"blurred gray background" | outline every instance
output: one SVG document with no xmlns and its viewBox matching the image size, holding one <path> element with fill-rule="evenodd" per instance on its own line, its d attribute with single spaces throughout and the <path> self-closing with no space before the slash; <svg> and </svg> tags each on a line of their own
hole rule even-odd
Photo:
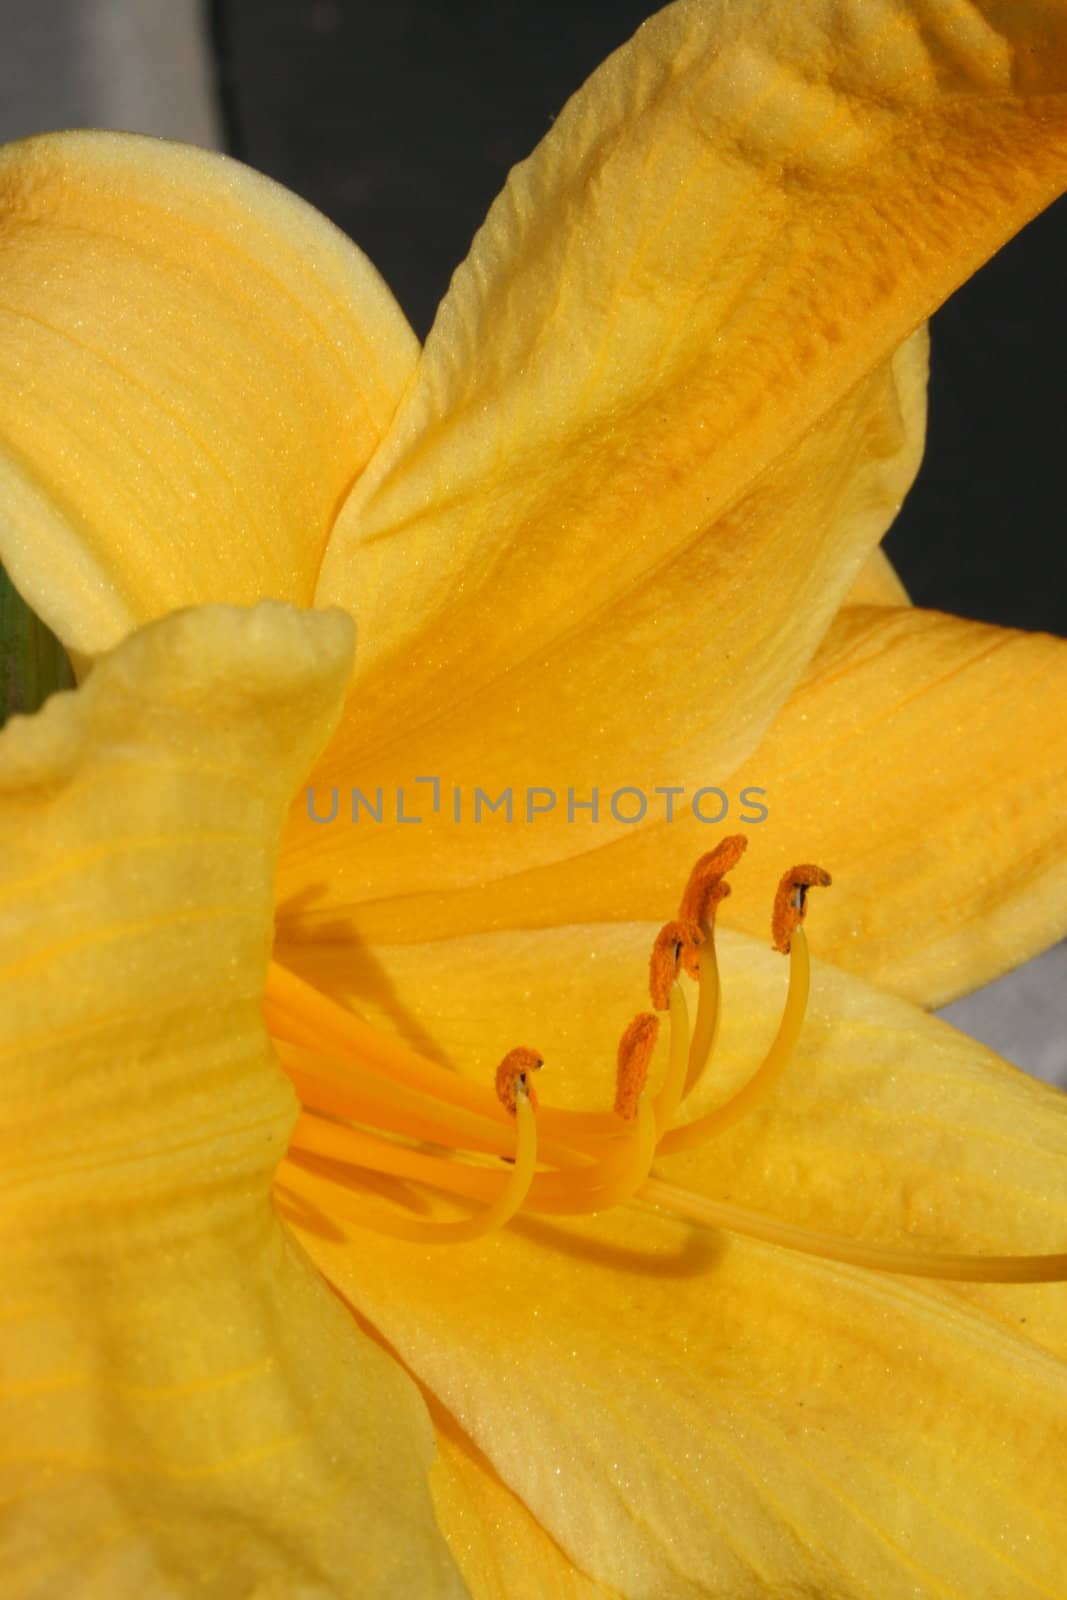
<svg viewBox="0 0 1067 1600">
<path fill-rule="evenodd" d="M 420 334 L 509 166 L 529 152 L 573 88 L 656 7 L 617 0 L 610 6 L 453 0 L 449 7 L 397 0 L 387 7 L 346 0 L 0 0 L 0 141 L 52 128 L 87 126 L 131 129 L 229 150 L 309 198 L 351 234 L 382 270 Z M 934 320 L 929 447 L 922 473 L 887 546 L 916 602 L 1003 624 L 1067 633 L 1067 556 L 1061 457 L 1067 413 L 1067 328 L 1061 288 L 1067 280 L 1067 202 L 1062 201 L 996 257 Z M 1027 1069 L 1067 1086 L 1067 949 L 1066 944 L 941 1014 Z"/>
</svg>

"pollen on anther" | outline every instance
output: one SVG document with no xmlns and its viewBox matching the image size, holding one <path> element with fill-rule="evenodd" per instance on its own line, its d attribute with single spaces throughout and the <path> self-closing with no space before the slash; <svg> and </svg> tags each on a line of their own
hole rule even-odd
<svg viewBox="0 0 1067 1600">
<path fill-rule="evenodd" d="M 677 976 L 679 965 L 695 980 L 699 975 L 698 949 L 704 937 L 694 921 L 675 920 L 665 924 L 658 934 L 654 943 L 650 961 L 650 993 L 653 1006 L 658 1010 L 665 1010 L 669 1008 L 671 988 Z"/>
<path fill-rule="evenodd" d="M 533 1109 L 537 1110 L 537 1098 L 529 1077 L 543 1066 L 543 1059 L 536 1051 L 523 1047 L 517 1047 L 508 1052 L 496 1069 L 495 1086 L 497 1097 L 509 1113 L 516 1115 L 518 1093 L 525 1092 Z"/>
<path fill-rule="evenodd" d="M 726 874 L 736 866 L 747 847 L 748 840 L 743 834 L 725 837 L 713 850 L 700 857 L 691 871 L 680 903 L 679 921 L 693 922 L 706 929 L 713 925 L 716 907 L 730 892 L 730 886 L 723 881 Z"/>
<path fill-rule="evenodd" d="M 831 875 L 823 869 L 813 864 L 801 864 L 792 868 L 781 879 L 776 893 L 772 915 L 772 939 L 774 948 L 784 954 L 789 954 L 793 931 L 805 919 L 808 888 L 815 886 L 826 887 L 832 883 Z"/>
<path fill-rule="evenodd" d="M 647 1012 L 636 1015 L 627 1026 L 620 1039 L 617 1054 L 616 1089 L 614 1111 L 627 1122 L 636 1118 L 640 1098 L 646 1086 L 651 1060 L 659 1032 L 660 1019 L 656 1014 Z"/>
</svg>

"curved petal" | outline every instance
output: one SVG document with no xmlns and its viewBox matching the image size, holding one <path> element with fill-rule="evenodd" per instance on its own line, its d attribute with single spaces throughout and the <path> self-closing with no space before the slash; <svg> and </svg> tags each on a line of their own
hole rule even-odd
<svg viewBox="0 0 1067 1600">
<path fill-rule="evenodd" d="M 754 552 L 764 540 L 778 541 L 781 563 L 787 537 L 867 545 L 887 527 L 918 466 L 924 425 L 927 346 L 921 333 L 861 384 L 794 449 L 767 471 L 717 524 L 717 538 L 664 562 L 627 593 L 605 599 L 588 631 L 556 637 L 502 679 L 480 688 L 476 669 L 469 693 L 449 713 L 427 718 L 418 663 L 414 663 L 403 716 L 369 744 L 359 677 L 340 730 L 315 771 L 313 783 L 321 791 L 352 784 L 390 797 L 407 787 L 406 817 L 416 811 L 413 777 L 440 776 L 442 809 L 415 833 L 392 803 L 374 831 L 373 857 L 354 848 L 350 829 L 318 827 L 299 803 L 286 834 L 281 874 L 281 893 L 306 885 L 310 871 L 329 884 L 318 905 L 319 913 L 367 894 L 401 894 L 468 883 L 574 853 L 583 832 L 602 837 L 629 831 L 611 812 L 608 798 L 623 786 L 680 783 L 696 769 L 728 772 L 756 741 L 774 706 L 769 678 L 777 696 L 803 665 L 788 639 L 776 636 L 772 622 L 754 635 L 745 577 L 721 565 L 721 546 Z M 801 604 L 827 621 L 833 601 L 819 586 L 821 567 L 811 564 Z M 473 814 L 475 789 L 493 799 L 510 790 L 520 825 L 506 821 L 506 812 Z M 532 826 L 522 826 L 529 791 L 539 791 L 533 804 L 549 805 Z M 524 580 L 516 576 L 515 606 L 524 604 Z M 556 625 L 551 613 L 541 619 L 547 639 Z M 593 825 L 589 808 L 595 792 L 599 809 Z M 722 671 L 740 676 L 730 689 Z M 453 797 L 461 794 L 459 827 Z"/>
<path fill-rule="evenodd" d="M 1041 951 L 1067 932 L 1067 733 L 1062 712 L 1067 695 L 1067 641 L 979 624 L 920 609 L 848 610 L 838 619 L 810 674 L 735 782 L 765 784 L 770 815 L 760 828 L 743 891 L 733 897 L 725 920 L 760 935 L 781 864 L 800 859 L 826 860 L 836 885 L 819 922 L 826 957 L 919 1004 L 935 1007 L 984 984 Z"/>
<path fill-rule="evenodd" d="M 314 1258 L 444 1405 L 577 1566 L 626 1594 L 656 1597 L 830 1593 L 845 1599 L 913 1593 L 981 1600 L 1054 1596 L 1067 1552 L 1061 1505 L 1067 1403 L 1066 1286 L 953 1286 L 875 1276 L 728 1235 L 696 1233 L 672 1218 L 631 1209 L 586 1221 L 532 1218 L 469 1246 L 409 1247 L 339 1223 L 349 1242 L 308 1236 Z M 915 1009 L 816 963 L 812 1014 L 777 1095 L 708 1150 L 662 1161 L 663 1175 L 712 1195 L 864 1239 L 975 1251 L 1062 1249 L 1066 1231 L 1067 1101 Z M 447 1053 L 492 1060 L 499 1033 L 536 1042 L 546 1061 L 539 1092 L 577 1104 L 603 1103 L 618 1026 L 639 1004 L 651 927 L 615 926 L 471 939 L 377 954 L 394 998 Z M 741 936 L 722 936 L 725 1022 L 703 1105 L 751 1070 L 778 1022 L 786 964 Z M 303 1192 L 328 1209 L 328 1187 L 308 1173 Z"/>
<path fill-rule="evenodd" d="M 839 614 L 807 673 L 756 752 L 725 786 L 732 808 L 724 827 L 744 826 L 743 794 L 769 814 L 747 828 L 751 845 L 720 915 L 727 923 L 765 939 L 777 878 L 794 861 L 816 859 L 833 872 L 835 883 L 820 912 L 821 947 L 829 960 L 930 1008 L 983 984 L 1039 952 L 1067 930 L 1067 835 L 1062 798 L 1067 789 L 1067 749 L 1061 712 L 1067 693 L 1067 643 L 914 608 L 850 607 Z M 700 825 L 690 813 L 564 862 L 449 895 L 432 894 L 358 904 L 347 911 L 347 934 L 371 941 L 400 942 L 496 927 L 666 916 L 693 861 L 721 831 Z M 329 943 L 331 931 L 312 905 L 294 904 L 280 926 L 287 945 Z"/>
<path fill-rule="evenodd" d="M 329 222 L 285 190 L 225 157 L 132 134 L 48 134 L 0 150 L 0 558 L 33 608 L 77 652 L 91 655 L 111 646 L 133 626 L 171 609 L 210 600 L 252 602 L 266 596 L 309 604 L 328 531 L 338 504 L 380 440 L 416 361 L 418 343 L 374 267 Z"/>
<path fill-rule="evenodd" d="M 845 599 L 844 607 L 863 605 L 883 605 L 900 606 L 909 604 L 909 597 L 901 578 L 880 545 L 869 556 Z"/>
<path fill-rule="evenodd" d="M 625 698 L 634 740 L 657 751 L 665 694 L 641 694 L 647 655 L 679 649 L 671 622 L 651 616 L 669 575 L 699 592 L 673 683 L 683 698 L 709 632 L 719 641 L 716 670 L 696 679 L 717 710 L 704 727 L 711 762 L 734 764 L 798 675 L 885 523 L 872 516 L 846 527 L 733 516 L 800 441 L 826 424 L 926 315 L 1067 181 L 1067 25 L 1054 0 L 1009 7 L 994 0 L 822 0 L 804 5 L 682 0 L 653 17 L 571 100 L 533 156 L 515 170 L 454 280 L 390 434 L 340 515 L 325 558 L 317 597 L 346 605 L 361 624 L 353 720 L 375 746 L 436 717 L 511 718 L 537 743 L 573 717 L 564 692 L 593 679 L 583 722 L 589 740 Z M 596 635 L 615 607 L 630 611 L 634 661 L 605 666 Z"/>
<path fill-rule="evenodd" d="M 0 1549 L 6 1594 L 17 1597 L 93 1592 L 119 1597 L 161 1596 L 458 1594 L 432 1518 L 426 1484 L 432 1436 L 417 1393 L 395 1364 L 354 1328 L 274 1215 L 269 1188 L 295 1114 L 292 1094 L 272 1058 L 261 1018 L 275 847 L 290 789 L 334 723 L 351 662 L 351 623 L 337 613 L 312 617 L 268 605 L 248 614 L 223 607 L 183 614 L 140 631 L 99 664 L 82 690 L 53 697 L 35 719 L 14 719 L 0 736 L 0 1240 Z"/>
<path fill-rule="evenodd" d="M 430 1404 L 435 1425 L 437 1452 L 431 1474 L 435 1513 L 473 1600 L 593 1600 L 624 1600 L 617 1592 L 585 1576 L 566 1557 L 515 1494 L 504 1484 L 484 1455 L 439 1405 Z"/>
</svg>

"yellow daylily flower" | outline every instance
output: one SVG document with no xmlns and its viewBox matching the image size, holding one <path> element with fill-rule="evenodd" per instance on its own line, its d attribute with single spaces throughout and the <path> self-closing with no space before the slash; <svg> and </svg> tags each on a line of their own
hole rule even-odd
<svg viewBox="0 0 1067 1600">
<path fill-rule="evenodd" d="M 566 1151 L 585 1151 L 604 1123 L 603 1028 L 633 1006 L 648 926 L 621 923 L 451 939 L 376 951 L 360 1022 L 276 973 L 266 987 L 278 1047 L 308 1106 L 355 1112 L 362 1129 L 295 1107 L 261 1020 L 272 927 L 272 868 L 291 788 L 339 714 L 352 640 L 347 618 L 272 607 L 198 609 L 146 626 L 98 664 L 85 685 L 0 734 L 0 799 L 4 1095 L 0 1370 L 0 1547 L 10 1594 L 461 1594 L 427 1496 L 430 1426 L 396 1353 L 428 1392 L 439 1446 L 430 1481 L 437 1520 L 471 1594 L 703 1594 L 940 1592 L 950 1573 L 968 1595 L 1051 1593 L 1063 1554 L 1060 1497 L 1067 1411 L 1063 1282 L 982 1282 L 991 1239 L 1018 1255 L 1063 1244 L 1065 1100 L 909 1006 L 823 965 L 782 1086 L 703 1150 L 669 1152 L 651 1186 L 637 1144 L 650 1115 L 673 1123 L 664 1084 L 601 1150 L 591 1216 Z M 441 1160 L 442 1143 L 518 1152 L 530 1107 L 486 1117 L 477 1079 L 447 1073 L 398 1046 L 388 1015 L 412 985 L 430 999 L 434 1043 L 477 1064 L 504 1018 L 537 1018 L 563 1110 L 536 1112 L 546 1169 L 529 1184 L 534 1216 L 486 1234 L 485 1220 L 521 1169 Z M 753 1048 L 772 1037 L 781 1000 L 780 958 L 741 934 L 721 940 L 726 1010 L 714 1067 L 686 1103 L 684 1131 L 750 1080 Z M 856 1266 L 781 1250 L 743 1231 L 802 1227 L 801 1246 L 849 1255 L 822 1234 L 828 1218 L 852 1237 Z M 294 1248 L 269 1197 L 328 1279 L 361 1315 L 357 1327 Z M 882 1240 L 931 1281 L 873 1274 Z M 457 1184 L 479 1207 L 460 1227 L 431 1196 Z M 411 1163 L 429 1167 L 433 1187 L 412 1212 Z M 641 1183 L 658 1211 L 613 1208 Z M 308 1157 L 354 1154 L 362 1173 Z M 345 1058 L 344 1028 L 361 1030 L 361 1050 Z M 445 1082 L 413 1094 L 412 1072 Z M 1001 1277 L 1031 1270 L 1016 1256 Z"/>
<path fill-rule="evenodd" d="M 928 312 L 1065 182 L 1067 15 L 1057 0 L 732 6 L 681 0 L 594 74 L 490 213 L 422 351 L 360 253 L 300 202 L 230 161 L 129 136 L 51 135 L 0 152 L 0 557 L 35 608 L 94 669 L 83 687 L 0 741 L 8 1082 L 2 1387 L 5 1563 L 14 1592 L 199 1593 L 462 1593 L 426 1497 L 430 1421 L 398 1359 L 424 1391 L 440 1447 L 429 1479 L 438 1526 L 474 1595 L 1053 1594 L 1065 1556 L 1057 1504 L 1065 1455 L 1064 1285 L 950 1280 L 945 1255 L 1034 1255 L 1063 1249 L 1064 1102 L 916 1010 L 996 974 L 1063 931 L 1063 751 L 1044 733 L 1064 695 L 1064 646 L 908 609 L 875 549 L 919 461 Z M 753 939 L 773 879 L 812 854 L 833 868 L 808 1016 L 760 1101 L 707 1152 L 670 1147 L 680 1084 L 644 1094 L 625 1055 L 633 1118 L 605 1112 L 606 1051 L 641 1000 L 638 973 L 709 831 L 699 818 L 577 827 L 559 807 L 537 827 L 378 824 L 322 826 L 296 788 L 317 753 L 312 786 L 400 788 L 430 774 L 462 791 L 679 784 L 766 788 L 771 808 L 719 944 L 726 1004 L 713 1059 L 680 1113 L 694 1123 L 746 1082 L 778 1026 L 782 962 Z M 305 1109 L 275 1186 L 289 1228 L 360 1320 L 347 1320 L 277 1221 L 268 1193 L 294 1114 L 260 1024 L 276 849 L 279 941 L 267 1015 Z M 854 1265 L 710 1230 L 728 1215 L 736 1228 L 850 1236 Z M 494 1106 L 492 1070 L 526 1032 L 546 1058 L 545 1104 L 533 1114 L 515 1063 Z M 178 607 L 263 597 L 351 612 L 360 638 L 353 670 L 343 617 Z M 337 1127 L 336 1115 L 493 1159 L 472 1165 Z M 881 1244 L 947 1280 L 877 1276 Z M 585 1201 L 599 1214 L 509 1220 L 516 1206 Z M 464 1223 L 435 1194 L 456 1187 L 477 1207 Z M 615 1206 L 640 1188 L 660 1210 Z"/>
</svg>

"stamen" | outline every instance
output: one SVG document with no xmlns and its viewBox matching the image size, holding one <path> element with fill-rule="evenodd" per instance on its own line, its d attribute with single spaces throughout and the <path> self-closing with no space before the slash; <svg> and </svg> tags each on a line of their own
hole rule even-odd
<svg viewBox="0 0 1067 1600">
<path fill-rule="evenodd" d="M 693 1090 L 703 1075 L 710 1058 L 721 1016 L 721 988 L 716 949 L 714 920 L 717 907 L 731 892 L 728 883 L 720 882 L 708 889 L 705 902 L 704 943 L 701 951 L 698 1000 L 683 1098 Z"/>
<path fill-rule="evenodd" d="M 419 1150 L 367 1131 L 342 1125 L 305 1111 L 298 1119 L 291 1136 L 288 1160 L 301 1164 L 306 1160 L 325 1161 L 417 1183 L 468 1199 L 491 1204 L 499 1195 L 507 1176 L 499 1167 L 479 1166 Z"/>
<path fill-rule="evenodd" d="M 699 997 L 690 1050 L 690 1056 L 683 1098 L 691 1092 L 700 1079 L 709 1061 L 721 1015 L 721 990 L 715 945 L 715 922 L 718 906 L 730 893 L 730 885 L 724 881 L 724 875 L 737 864 L 747 847 L 745 835 L 727 836 L 716 848 L 699 859 L 690 873 L 679 909 L 679 921 L 696 923 L 704 937 L 699 966 Z"/>
<path fill-rule="evenodd" d="M 583 1199 L 575 1197 L 564 1209 L 571 1214 L 607 1210 L 629 1202 L 647 1179 L 655 1156 L 657 1127 L 654 1109 L 646 1093 L 639 1099 L 632 1135 L 619 1142 L 614 1158 L 606 1157 L 599 1170 L 603 1181 Z M 544 1209 L 541 1193 L 530 1196 L 530 1209 L 536 1211 Z M 569 1179 L 572 1186 L 579 1180 Z"/>
<path fill-rule="evenodd" d="M 742 835 L 726 837 L 711 851 L 699 858 L 691 872 L 681 899 L 678 918 L 683 923 L 696 923 L 705 934 L 713 923 L 715 907 L 723 895 L 717 893 L 726 874 L 736 866 L 747 848 L 747 838 Z"/>
<path fill-rule="evenodd" d="M 516 1047 L 507 1054 L 498 1066 L 495 1076 L 495 1086 L 497 1097 L 509 1113 L 516 1115 L 518 1095 L 525 1093 L 533 1110 L 537 1109 L 537 1097 L 528 1077 L 543 1067 L 543 1058 L 536 1052 L 524 1047 Z"/>
<path fill-rule="evenodd" d="M 681 965 L 692 978 L 700 975 L 697 951 L 704 938 L 695 922 L 675 921 L 667 922 L 656 936 L 650 961 L 649 985 L 652 1004 L 658 1012 L 668 1009 L 671 990 Z"/>
<path fill-rule="evenodd" d="M 619 1043 L 615 1103 L 617 1117 L 626 1123 L 626 1132 L 594 1166 L 579 1174 L 539 1173 L 531 1186 L 527 1209 L 544 1213 L 587 1214 L 612 1208 L 630 1200 L 648 1177 L 655 1154 L 657 1131 L 656 1109 L 645 1091 L 650 1059 L 660 1022 L 656 1014 L 641 1014 L 628 1025 Z"/>
<path fill-rule="evenodd" d="M 368 1073 L 353 1072 L 351 1064 L 276 1040 L 278 1056 L 305 1107 L 369 1125 L 389 1128 L 393 1133 L 442 1145 L 452 1145 L 492 1155 L 510 1155 L 514 1135 L 507 1123 L 498 1123 L 478 1114 L 447 1105 L 402 1084 L 395 1084 Z"/>
<path fill-rule="evenodd" d="M 772 937 L 774 948 L 785 954 L 789 953 L 792 934 L 803 921 L 806 914 L 807 890 L 813 886 L 828 886 L 832 883 L 831 875 L 816 865 L 802 864 L 791 869 L 781 879 L 776 895 L 772 917 Z"/>
<path fill-rule="evenodd" d="M 789 982 L 785 1005 L 776 1035 L 768 1052 L 758 1069 L 741 1089 L 720 1106 L 687 1124 L 669 1131 L 660 1139 L 659 1150 L 664 1155 L 700 1145 L 734 1123 L 765 1099 L 777 1084 L 790 1060 L 802 1029 L 810 985 L 810 965 L 806 936 L 799 924 L 793 929 Z"/>
<path fill-rule="evenodd" d="M 673 982 L 668 996 L 670 1048 L 666 1077 L 652 1103 L 645 1091 L 650 1060 L 660 1021 L 654 1013 L 641 1014 L 628 1025 L 619 1044 L 615 1112 L 628 1120 L 636 1120 L 636 1130 L 626 1141 L 603 1157 L 596 1167 L 572 1176 L 545 1174 L 534 1180 L 529 1200 L 529 1209 L 538 1211 L 593 1212 L 627 1202 L 647 1179 L 660 1137 L 673 1118 L 682 1095 L 689 1056 L 689 1030 L 685 995 L 677 982 Z M 670 924 L 655 941 L 658 949 L 671 928 Z"/>
<path fill-rule="evenodd" d="M 535 1112 L 526 1083 L 526 1073 L 541 1063 L 533 1052 L 522 1049 L 511 1052 L 497 1070 L 496 1080 L 502 1104 L 512 1100 L 516 1127 L 513 1164 L 493 1201 L 475 1216 L 455 1221 L 424 1221 L 372 1204 L 362 1204 L 345 1184 L 325 1174 L 318 1175 L 337 1192 L 331 1195 L 330 1209 L 356 1223 L 403 1240 L 422 1243 L 468 1242 L 505 1226 L 520 1210 L 531 1186 L 537 1162 L 537 1142 Z M 326 1133 L 309 1137 L 305 1130 L 303 1151 L 320 1155 L 328 1152 L 331 1141 Z M 419 1154 L 394 1147 L 398 1167 L 403 1156 Z M 355 1141 L 348 1139 L 347 1148 L 352 1151 Z M 356 1130 L 339 1130 L 350 1135 Z"/>
<path fill-rule="evenodd" d="M 681 986 L 676 982 L 670 991 L 669 1006 L 670 1050 L 666 1076 L 654 1100 L 657 1139 L 661 1141 L 674 1116 L 682 1099 L 689 1060 L 690 1043 L 687 1004 Z"/>
<path fill-rule="evenodd" d="M 620 1039 L 617 1054 L 616 1089 L 614 1107 L 615 1113 L 627 1122 L 636 1118 L 639 1100 L 646 1086 L 649 1068 L 659 1031 L 660 1019 L 655 1013 L 640 1013 L 631 1020 Z"/>
</svg>

